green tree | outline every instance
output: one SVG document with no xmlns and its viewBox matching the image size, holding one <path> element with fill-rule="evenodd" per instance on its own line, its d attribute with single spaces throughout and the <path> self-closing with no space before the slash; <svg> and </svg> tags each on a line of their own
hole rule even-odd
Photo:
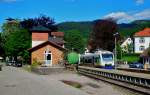
<svg viewBox="0 0 150 95">
<path fill-rule="evenodd" d="M 20 26 L 19 22 L 20 23 L 19 21 L 14 19 L 13 21 L 8 21 L 8 20 L 3 24 L 1 28 L 2 28 L 2 32 L 1 37 L 2 35 L 2 40 L 5 42 L 7 39 L 9 35 L 10 34 L 14 32 L 14 31 L 18 31 L 18 27 Z"/>
<path fill-rule="evenodd" d="M 1 33 L 0 31 L 0 56 L 4 56 L 4 50 L 2 46 L 2 42 Z"/>
<path fill-rule="evenodd" d="M 84 51 L 84 41 L 83 37 L 82 37 L 80 32 L 75 30 L 69 30 L 71 31 L 67 31 L 64 38 L 66 42 L 65 47 L 66 45 L 66 49 L 67 48 L 70 50 L 74 49 L 75 50 L 80 53 Z"/>
<path fill-rule="evenodd" d="M 117 59 L 121 59 L 122 57 L 122 49 L 119 43 L 116 44 L 117 54 Z"/>
<path fill-rule="evenodd" d="M 16 57 L 19 56 L 23 57 L 25 61 L 26 60 L 29 58 L 29 54 L 27 50 L 29 48 L 30 48 L 31 39 L 30 36 L 29 32 L 25 29 L 21 29 L 21 27 L 19 30 L 14 32 L 10 35 L 9 36 L 9 37 L 6 42 L 5 45 L 5 50 L 7 55 Z"/>
<path fill-rule="evenodd" d="M 134 48 L 133 43 L 129 44 L 127 44 L 128 53 L 133 53 L 133 46 Z"/>
<path fill-rule="evenodd" d="M 27 50 L 29 48 L 30 48 L 31 39 L 30 35 L 31 36 L 29 32 L 25 29 L 24 30 L 21 26 L 20 28 L 20 22 L 18 20 L 12 19 L 14 20 L 9 21 L 11 20 L 7 20 L 2 26 L 2 45 L 1 45 L 3 48 L 5 52 L 5 56 L 11 56 L 17 58 L 15 57 L 20 56 L 26 60 L 29 56 L 29 54 Z"/>
<path fill-rule="evenodd" d="M 20 23 L 22 27 L 29 30 L 33 28 L 34 26 L 38 26 L 41 25 L 50 29 L 53 31 L 56 31 L 57 29 L 57 25 L 56 27 L 54 19 L 51 18 L 47 16 L 43 15 L 40 16 L 36 18 L 31 18 L 25 19 L 22 21 Z"/>
<path fill-rule="evenodd" d="M 1 39 L 1 46 L 4 50 L 6 46 L 5 45 L 5 44 L 8 40 L 9 36 L 14 32 L 19 30 L 19 20 L 15 19 L 11 20 L 12 21 L 8 20 L 3 24 L 1 28 L 2 28 Z M 7 55 L 9 53 L 6 51 L 2 53 L 6 53 L 3 55 Z"/>
<path fill-rule="evenodd" d="M 117 31 L 117 26 L 116 22 L 115 22 L 111 20 L 96 20 L 94 23 L 93 30 L 90 37 L 89 42 L 90 49 L 91 51 L 96 49 L 100 49 L 99 48 L 106 50 L 104 49 L 111 51 L 113 51 L 115 45 L 114 44 L 114 35 Z"/>
</svg>

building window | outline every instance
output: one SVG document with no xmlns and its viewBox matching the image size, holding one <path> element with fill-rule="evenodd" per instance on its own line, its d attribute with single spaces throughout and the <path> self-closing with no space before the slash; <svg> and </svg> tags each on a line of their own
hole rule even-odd
<svg viewBox="0 0 150 95">
<path fill-rule="evenodd" d="M 140 38 L 139 41 L 139 43 L 145 43 L 145 39 L 144 38 Z"/>
<path fill-rule="evenodd" d="M 144 46 L 140 46 L 139 50 L 141 51 L 145 50 L 145 47 Z"/>
</svg>

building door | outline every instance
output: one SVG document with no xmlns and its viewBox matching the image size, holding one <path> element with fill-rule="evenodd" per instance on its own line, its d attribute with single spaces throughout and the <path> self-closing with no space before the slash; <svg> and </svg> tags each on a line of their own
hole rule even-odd
<svg viewBox="0 0 150 95">
<path fill-rule="evenodd" d="M 45 59 L 45 65 L 48 66 L 52 66 L 52 53 L 49 51 L 45 51 L 45 55 L 44 53 Z"/>
</svg>

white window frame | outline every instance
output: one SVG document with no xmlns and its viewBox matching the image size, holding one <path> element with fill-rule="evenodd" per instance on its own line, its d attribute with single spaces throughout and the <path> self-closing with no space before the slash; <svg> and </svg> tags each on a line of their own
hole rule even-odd
<svg viewBox="0 0 150 95">
<path fill-rule="evenodd" d="M 139 38 L 139 43 L 145 43 L 145 41 L 144 37 L 140 37 L 142 38 Z"/>
<path fill-rule="evenodd" d="M 139 49 L 141 51 L 145 50 L 145 46 L 140 46 Z"/>
<path fill-rule="evenodd" d="M 52 55 L 51 51 L 47 50 L 45 50 L 44 53 L 44 61 L 46 66 L 52 66 Z M 47 60 L 46 55 L 47 55 L 50 54 L 51 56 L 50 64 L 47 64 Z"/>
</svg>

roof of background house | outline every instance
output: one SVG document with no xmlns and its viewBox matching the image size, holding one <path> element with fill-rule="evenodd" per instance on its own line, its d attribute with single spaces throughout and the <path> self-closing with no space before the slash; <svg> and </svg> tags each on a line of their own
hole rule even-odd
<svg viewBox="0 0 150 95">
<path fill-rule="evenodd" d="M 49 37 L 49 41 L 51 41 L 58 44 L 64 44 L 66 42 L 61 38 L 56 38 L 58 37 L 55 38 L 53 37 Z"/>
<path fill-rule="evenodd" d="M 52 37 L 53 36 L 62 37 L 64 36 L 64 32 L 51 32 Z"/>
<path fill-rule="evenodd" d="M 143 30 L 135 33 L 134 36 L 145 37 L 150 36 L 150 28 L 146 28 Z"/>
<path fill-rule="evenodd" d="M 127 45 L 132 43 L 132 39 L 128 37 L 126 40 L 125 39 L 123 43 L 122 41 L 121 47 L 123 47 Z"/>
<path fill-rule="evenodd" d="M 65 51 L 68 50 L 55 43 L 51 41 L 47 41 L 45 42 L 40 44 L 32 48 L 31 48 L 27 50 L 31 52 L 43 47 L 49 44 L 50 45 L 51 45 L 61 50 Z"/>
<path fill-rule="evenodd" d="M 52 30 L 48 28 L 41 25 L 37 25 L 39 26 L 35 26 L 31 29 L 29 30 L 32 31 L 50 31 Z"/>
</svg>

